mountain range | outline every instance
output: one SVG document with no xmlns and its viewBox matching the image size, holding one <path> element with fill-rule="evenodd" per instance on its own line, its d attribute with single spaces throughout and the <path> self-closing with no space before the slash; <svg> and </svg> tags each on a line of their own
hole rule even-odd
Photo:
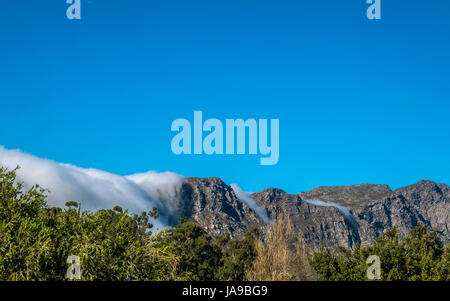
<svg viewBox="0 0 450 301">
<path fill-rule="evenodd" d="M 429 181 L 421 181 L 415 184 L 392 191 L 388 185 L 361 184 L 349 186 L 319 187 L 312 190 L 295 194 L 289 194 L 279 189 L 273 188 L 249 194 L 258 207 L 266 212 L 267 218 L 262 217 L 260 212 L 238 197 L 232 186 L 225 184 L 220 178 L 187 178 L 179 193 L 182 200 L 178 209 L 181 217 L 200 224 L 212 235 L 229 233 L 231 237 L 240 237 L 252 226 L 259 228 L 263 234 L 268 223 L 266 218 L 273 219 L 280 213 L 290 218 L 295 230 L 311 247 L 316 248 L 322 244 L 327 247 L 343 246 L 352 249 L 357 243 L 368 245 L 386 230 L 396 227 L 402 237 L 419 224 L 426 224 L 435 230 L 444 243 L 450 240 L 449 226 L 450 222 L 450 186 Z"/>
</svg>

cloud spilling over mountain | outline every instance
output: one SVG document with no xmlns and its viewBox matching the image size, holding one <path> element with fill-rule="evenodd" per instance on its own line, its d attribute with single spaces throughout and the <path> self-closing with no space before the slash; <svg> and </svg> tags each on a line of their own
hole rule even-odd
<svg viewBox="0 0 450 301">
<path fill-rule="evenodd" d="M 170 172 L 158 173 L 154 171 L 127 176 L 121 176 L 95 169 L 77 167 L 72 165 L 59 163 L 51 160 L 43 159 L 24 153 L 18 150 L 9 150 L 0 146 L 0 166 L 12 169 L 21 166 L 17 173 L 18 180 L 24 183 L 26 189 L 37 183 L 49 191 L 47 200 L 51 206 L 64 207 L 66 201 L 74 201 L 81 202 L 84 209 L 94 210 L 112 208 L 117 205 L 136 213 L 150 210 L 154 207 L 157 207 L 161 216 L 159 220 L 154 223 L 157 228 L 166 227 L 169 219 L 177 218 L 179 203 L 179 192 L 185 180 L 183 176 Z"/>
<path fill-rule="evenodd" d="M 343 206 L 337 204 L 332 202 L 326 202 L 319 200 L 305 200 L 305 202 L 306 202 L 313 205 L 327 207 L 332 207 L 338 209 L 345 217 L 351 224 L 355 229 L 357 227 L 357 223 L 354 216 L 352 215 L 348 209 Z"/>
<path fill-rule="evenodd" d="M 246 204 L 249 208 L 253 209 L 258 216 L 266 222 L 270 222 L 270 220 L 264 208 L 262 208 L 256 204 L 255 200 L 252 198 L 251 194 L 243 191 L 238 184 L 234 183 L 230 185 L 233 190 L 238 198 L 239 199 Z"/>
</svg>

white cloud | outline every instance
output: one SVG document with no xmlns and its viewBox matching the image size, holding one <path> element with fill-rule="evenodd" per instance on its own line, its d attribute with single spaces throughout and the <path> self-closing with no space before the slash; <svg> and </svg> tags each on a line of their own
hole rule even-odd
<svg viewBox="0 0 450 301">
<path fill-rule="evenodd" d="M 0 166 L 14 169 L 18 164 L 20 168 L 17 173 L 17 178 L 28 188 L 35 184 L 50 190 L 47 200 L 51 206 L 63 207 L 67 201 L 74 201 L 81 202 L 84 209 L 93 210 L 112 208 L 117 205 L 136 213 L 150 210 L 154 207 L 158 207 L 161 218 L 153 224 L 158 228 L 166 227 L 169 222 L 177 219 L 179 214 L 179 193 L 184 180 L 183 176 L 170 172 L 158 173 L 154 171 L 127 176 L 121 176 L 95 169 L 87 169 L 36 157 L 17 150 L 8 150 L 0 145 Z"/>
<path fill-rule="evenodd" d="M 240 188 L 238 184 L 234 183 L 230 185 L 234 191 L 237 197 L 243 202 L 250 208 L 254 210 L 257 215 L 266 222 L 270 222 L 270 220 L 267 215 L 265 209 L 258 206 L 253 198 L 252 198 L 250 193 L 245 192 Z"/>
<path fill-rule="evenodd" d="M 332 207 L 338 209 L 345 217 L 350 223 L 352 227 L 356 228 L 357 227 L 357 223 L 355 218 L 346 207 L 337 204 L 332 202 L 326 202 L 319 200 L 303 200 L 306 202 L 313 205 L 325 207 Z"/>
</svg>

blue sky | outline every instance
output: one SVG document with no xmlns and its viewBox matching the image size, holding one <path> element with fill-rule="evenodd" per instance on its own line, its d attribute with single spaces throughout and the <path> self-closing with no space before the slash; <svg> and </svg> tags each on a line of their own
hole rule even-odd
<svg viewBox="0 0 450 301">
<path fill-rule="evenodd" d="M 176 172 L 188 176 L 219 176 L 228 183 L 237 182 L 246 191 L 256 191 L 270 187 L 278 187 L 293 193 L 324 185 L 344 185 L 364 183 L 384 183 L 396 188 L 426 179 L 450 184 L 450 1 L 382 1 L 382 21 L 368 21 L 365 15 L 366 1 L 304 0 L 289 1 L 281 0 L 174 0 L 144 1 L 82 0 L 82 21 L 67 20 L 65 12 L 68 5 L 63 1 L 14 0 L 0 3 L 0 144 L 11 149 L 17 148 L 36 156 L 124 175 L 151 170 Z M 205 118 L 276 118 L 280 120 L 280 160 L 276 166 L 259 166 L 259 156 L 177 156 L 171 153 L 170 143 L 174 134 L 170 130 L 171 121 L 178 118 L 193 119 L 193 110 L 202 110 Z"/>
</svg>

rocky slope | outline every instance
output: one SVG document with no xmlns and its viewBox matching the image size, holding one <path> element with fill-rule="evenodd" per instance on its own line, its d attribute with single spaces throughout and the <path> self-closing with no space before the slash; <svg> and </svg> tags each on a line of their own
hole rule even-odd
<svg viewBox="0 0 450 301">
<path fill-rule="evenodd" d="M 202 225 L 210 234 L 223 234 L 228 233 L 233 237 L 239 236 L 245 233 L 248 228 L 253 225 L 260 228 L 266 224 L 258 217 L 256 213 L 243 202 L 239 200 L 231 187 L 227 185 L 219 178 L 188 178 L 181 190 L 181 196 L 184 206 L 181 216 Z"/>
<path fill-rule="evenodd" d="M 385 198 L 370 203 L 361 208 L 355 209 L 354 214 L 358 220 L 360 237 L 363 244 L 367 244 L 377 237 L 387 228 L 397 227 L 401 234 L 405 234 L 419 223 L 424 223 L 436 230 L 443 242 L 448 242 L 450 239 L 450 234 L 449 230 L 450 220 L 450 187 L 444 184 L 439 184 L 429 181 L 422 181 L 416 184 L 398 189 L 393 192 Z"/>
<path fill-rule="evenodd" d="M 386 185 L 375 185 L 365 184 L 349 186 L 321 187 L 297 194 L 288 194 L 279 189 L 267 189 L 251 195 L 258 205 L 265 209 L 270 219 L 281 213 L 290 217 L 296 230 L 312 247 L 317 247 L 322 243 L 326 246 L 334 247 L 339 246 L 354 247 L 356 243 L 369 244 L 386 229 L 397 227 L 403 236 L 419 223 L 424 223 L 437 230 L 442 240 L 446 242 L 450 240 L 449 226 L 450 222 L 450 186 L 429 181 L 422 181 L 416 184 L 393 191 Z M 211 234 L 228 233 L 233 237 L 240 236 L 252 225 L 264 230 L 266 224 L 256 213 L 237 197 L 233 189 L 218 178 L 188 178 L 181 191 L 183 201 L 182 216 L 200 224 Z"/>
</svg>

